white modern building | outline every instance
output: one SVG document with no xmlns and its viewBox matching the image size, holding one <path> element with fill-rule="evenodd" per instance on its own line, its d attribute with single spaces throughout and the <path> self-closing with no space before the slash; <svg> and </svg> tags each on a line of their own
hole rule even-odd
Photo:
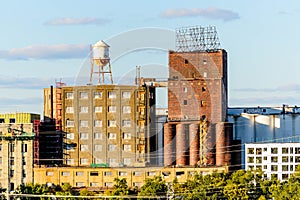
<svg viewBox="0 0 300 200">
<path fill-rule="evenodd" d="M 265 177 L 271 178 L 272 176 L 277 177 L 278 180 L 287 180 L 290 176 L 290 175 L 294 173 L 296 166 L 300 164 L 300 143 L 246 143 L 245 148 L 246 169 L 261 169 L 264 173 Z"/>
<path fill-rule="evenodd" d="M 232 108 L 228 108 L 228 121 L 233 123 L 233 140 L 240 140 L 241 150 L 241 168 L 245 169 L 246 160 L 245 157 L 245 144 L 250 143 L 271 143 L 269 144 L 278 143 L 287 143 L 285 144 L 300 142 L 300 108 L 296 106 L 291 107 L 284 105 L 281 107 L 252 107 Z"/>
</svg>

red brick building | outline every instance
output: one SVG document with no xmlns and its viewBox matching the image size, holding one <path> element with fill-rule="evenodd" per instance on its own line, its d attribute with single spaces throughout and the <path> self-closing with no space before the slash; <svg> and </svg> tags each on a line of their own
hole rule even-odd
<svg viewBox="0 0 300 200">
<path fill-rule="evenodd" d="M 169 69 L 168 92 L 168 121 L 164 127 L 164 165 L 177 165 L 181 166 L 188 165 L 223 165 L 230 164 L 230 152 L 229 148 L 232 140 L 232 124 L 226 122 L 227 110 L 227 52 L 222 49 L 218 49 L 211 51 L 201 51 L 181 52 L 169 51 Z"/>
</svg>

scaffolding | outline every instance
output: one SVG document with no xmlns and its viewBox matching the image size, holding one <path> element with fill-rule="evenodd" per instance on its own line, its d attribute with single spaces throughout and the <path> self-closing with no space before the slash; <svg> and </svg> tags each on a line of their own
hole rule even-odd
<svg viewBox="0 0 300 200">
<path fill-rule="evenodd" d="M 214 26 L 203 27 L 199 26 L 196 26 L 192 27 L 183 27 L 176 29 L 176 51 L 179 52 L 184 52 L 203 51 L 212 52 L 220 50 L 220 44 L 219 39 L 217 33 L 216 27 Z"/>
</svg>

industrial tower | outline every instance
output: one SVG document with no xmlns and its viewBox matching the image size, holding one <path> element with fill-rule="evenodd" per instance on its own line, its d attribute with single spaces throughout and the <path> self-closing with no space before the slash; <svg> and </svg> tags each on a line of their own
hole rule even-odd
<svg viewBox="0 0 300 200">
<path fill-rule="evenodd" d="M 202 166 L 230 164 L 230 159 L 229 148 L 232 138 L 232 124 L 226 122 L 227 110 L 227 53 L 224 49 L 220 49 L 220 45 L 217 34 L 216 28 L 212 26 L 206 27 L 197 26 L 195 27 L 185 27 L 176 30 L 176 51 L 169 51 L 169 69 L 168 92 L 168 120 L 164 127 L 164 166 L 175 165 L 181 166 L 188 165 L 198 165 Z"/>
</svg>

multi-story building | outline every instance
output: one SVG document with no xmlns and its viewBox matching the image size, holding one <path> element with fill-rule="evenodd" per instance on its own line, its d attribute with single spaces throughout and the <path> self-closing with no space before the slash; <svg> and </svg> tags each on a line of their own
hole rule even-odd
<svg viewBox="0 0 300 200">
<path fill-rule="evenodd" d="M 288 148 L 290 142 L 292 146 L 294 142 L 299 142 L 300 134 L 300 110 L 297 106 L 289 107 L 284 105 L 281 107 L 251 107 L 229 108 L 228 111 L 228 121 L 233 122 L 233 139 L 241 141 L 241 152 L 244 152 L 245 152 L 245 144 L 250 143 L 286 143 Z M 244 153 L 241 153 L 241 168 L 245 169 L 246 160 Z"/>
<path fill-rule="evenodd" d="M 190 27 L 177 30 L 176 36 L 177 40 L 177 51 L 169 51 L 169 58 L 168 102 L 168 121 L 165 125 L 164 130 L 164 164 L 167 165 L 223 165 L 231 163 L 230 147 L 232 142 L 232 124 L 227 122 L 227 53 L 224 49 L 220 49 L 213 38 L 217 38 L 214 27 Z M 205 44 L 206 41 L 202 38 L 212 38 L 209 44 Z M 211 45 L 216 44 L 216 46 Z"/>
<path fill-rule="evenodd" d="M 62 185 L 68 183 L 74 187 L 88 187 L 93 190 L 104 190 L 113 187 L 115 177 L 122 178 L 126 178 L 128 187 L 141 187 L 145 182 L 146 178 L 152 178 L 155 176 L 160 176 L 168 183 L 172 183 L 176 177 L 179 182 L 185 182 L 194 174 L 201 174 L 206 175 L 215 172 L 228 172 L 228 167 L 223 166 L 221 167 L 196 167 L 198 168 L 190 167 L 181 168 L 167 167 L 164 168 L 160 167 L 130 167 L 102 168 L 80 167 L 58 167 L 38 168 L 34 168 L 34 183 L 45 184 L 49 186 L 54 185 Z"/>
<path fill-rule="evenodd" d="M 33 132 L 33 121 L 38 119 L 41 117 L 37 114 L 25 113 L 12 113 L 10 114 L 0 114 L 0 119 L 3 123 L 0 123 L 0 133 L 1 138 L 0 145 L 0 179 L 1 187 L 6 188 L 10 191 L 15 190 L 20 184 L 25 183 L 33 183 L 33 143 L 35 136 Z"/>
<path fill-rule="evenodd" d="M 290 176 L 290 175 L 294 173 L 296 166 L 300 164 L 300 143 L 245 143 L 245 156 L 246 160 L 245 167 L 247 169 L 258 169 L 264 172 L 265 177 L 269 178 L 274 177 L 280 180 L 287 180 Z"/>
<path fill-rule="evenodd" d="M 62 129 L 66 135 L 64 154 L 65 164 L 72 166 L 115 166 L 144 166 L 153 164 L 156 165 L 157 161 L 157 145 L 155 144 L 157 140 L 155 132 L 155 89 L 150 86 L 101 85 L 88 85 L 84 86 L 65 86 L 61 87 L 61 113 L 62 125 Z"/>
<path fill-rule="evenodd" d="M 47 118 L 42 121 L 43 120 L 34 120 L 34 131 L 36 135 L 34 142 L 34 164 L 37 166 L 45 166 L 62 165 L 63 163 L 63 138 L 64 136 L 61 130 L 56 130 L 56 124 L 54 119 Z"/>
</svg>

